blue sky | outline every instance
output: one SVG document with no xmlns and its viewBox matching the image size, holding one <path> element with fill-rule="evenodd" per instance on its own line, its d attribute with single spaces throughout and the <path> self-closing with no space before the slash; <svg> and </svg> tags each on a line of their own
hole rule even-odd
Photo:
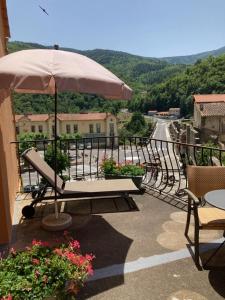
<svg viewBox="0 0 225 300">
<path fill-rule="evenodd" d="M 11 40 L 15 40 L 40 43 L 46 45 L 58 44 L 63 47 L 69 47 L 82 50 L 101 48 L 124 51 L 129 53 L 151 57 L 160 57 L 192 54 L 215 49 L 225 46 L 225 0 L 219 0 L 62 0 L 7 0 L 9 21 L 11 34 Z M 49 15 L 45 15 L 40 9 L 39 5 L 45 8 Z"/>
</svg>

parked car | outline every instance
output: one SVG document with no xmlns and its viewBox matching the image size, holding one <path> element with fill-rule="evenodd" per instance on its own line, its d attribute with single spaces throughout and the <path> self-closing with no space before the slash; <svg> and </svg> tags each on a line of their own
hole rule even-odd
<svg viewBox="0 0 225 300">
<path fill-rule="evenodd" d="M 86 143 L 86 149 L 91 149 L 92 147 L 92 146 L 91 142 L 87 142 L 89 143 Z"/>
<path fill-rule="evenodd" d="M 80 143 L 82 144 L 79 144 L 78 149 L 80 150 L 84 150 L 84 144 Z"/>
<path fill-rule="evenodd" d="M 26 193 L 30 193 L 34 191 L 38 191 L 39 190 L 39 186 L 37 185 L 27 185 L 23 187 L 23 192 Z"/>
</svg>

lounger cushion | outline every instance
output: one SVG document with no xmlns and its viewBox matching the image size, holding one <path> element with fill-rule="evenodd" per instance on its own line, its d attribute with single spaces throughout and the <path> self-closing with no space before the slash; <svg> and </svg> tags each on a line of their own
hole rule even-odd
<svg viewBox="0 0 225 300">
<path fill-rule="evenodd" d="M 63 196 L 65 194 L 72 194 L 77 192 L 80 193 L 104 193 L 110 192 L 114 193 L 118 192 L 130 192 L 134 191 L 134 192 L 139 190 L 136 186 L 131 179 L 114 179 L 112 180 L 102 180 L 88 181 L 66 182 L 64 189 L 62 192 Z"/>
</svg>

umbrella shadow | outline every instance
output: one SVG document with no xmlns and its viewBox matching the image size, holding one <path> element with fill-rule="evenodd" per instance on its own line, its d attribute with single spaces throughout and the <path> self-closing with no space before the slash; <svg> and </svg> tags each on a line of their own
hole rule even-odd
<svg viewBox="0 0 225 300">
<path fill-rule="evenodd" d="M 85 288 L 81 292 L 78 299 L 86 299 L 92 296 L 96 295 L 120 285 L 124 284 L 124 266 L 128 252 L 133 240 L 124 235 L 118 231 L 112 226 L 102 217 L 98 215 L 93 215 L 91 221 L 85 226 L 76 232 L 76 236 L 81 243 L 83 252 L 86 253 L 92 252 L 96 257 L 94 264 L 94 270 L 96 270 L 96 275 L 99 275 L 99 273 L 103 273 L 103 279 L 93 280 L 95 277 L 91 278 L 91 281 L 86 283 Z M 110 269 L 116 271 L 117 276 L 113 276 L 113 272 L 110 272 Z"/>
<path fill-rule="evenodd" d="M 78 299 L 87 299 L 90 297 L 124 284 L 124 266 L 126 261 L 126 257 L 133 240 L 118 231 L 100 215 L 80 214 L 71 214 L 73 218 L 73 224 L 69 229 L 70 234 L 81 243 L 81 250 L 83 254 L 88 253 L 92 253 L 96 257 L 93 262 L 94 276 L 90 277 L 90 281 L 86 282 L 85 287 L 80 291 Z M 47 232 L 41 228 L 41 218 L 34 218 L 29 220 L 23 220 L 18 224 L 14 226 L 14 237 L 11 246 L 18 250 L 22 249 L 26 246 L 31 244 L 33 238 L 39 240 L 47 241 L 54 244 L 54 240 L 57 240 L 63 237 L 63 232 Z M 97 280 L 96 275 L 99 275 L 99 271 L 100 273 L 102 279 Z"/>
<path fill-rule="evenodd" d="M 221 297 L 225 298 L 225 284 L 224 286 L 225 278 L 225 266 L 219 270 L 213 270 L 209 272 L 209 281 L 212 287 Z"/>
</svg>

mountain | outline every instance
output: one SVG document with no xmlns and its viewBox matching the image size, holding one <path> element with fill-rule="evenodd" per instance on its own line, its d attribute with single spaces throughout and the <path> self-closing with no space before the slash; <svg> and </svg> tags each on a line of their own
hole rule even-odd
<svg viewBox="0 0 225 300">
<path fill-rule="evenodd" d="M 180 72 L 181 70 L 185 69 L 185 65 L 174 65 L 166 62 L 159 59 L 154 58 L 150 58 L 134 55 L 119 51 L 105 50 L 101 49 L 89 50 L 83 51 L 75 49 L 62 47 L 61 50 L 79 53 L 85 55 L 103 65 L 129 84 L 136 91 L 140 90 L 141 91 L 146 90 L 147 86 L 150 85 L 161 82 Z M 39 49 L 52 48 L 52 47 L 34 43 L 28 43 L 16 41 L 8 43 L 8 48 L 9 52 L 13 52 L 25 49 L 31 49 L 35 48 Z"/>
<path fill-rule="evenodd" d="M 179 56 L 167 57 L 159 58 L 160 60 L 165 61 L 171 64 L 193 64 L 197 62 L 199 60 L 204 59 L 210 56 L 216 57 L 221 55 L 225 53 L 225 47 L 221 47 L 221 48 L 215 50 L 209 51 L 204 52 L 196 54 L 183 56 Z"/>
<path fill-rule="evenodd" d="M 156 109 L 160 111 L 164 111 L 171 107 L 180 107 L 183 116 L 191 116 L 193 108 L 193 94 L 225 94 L 225 54 L 217 57 L 211 56 L 203 60 L 198 60 L 194 65 L 190 65 L 186 70 L 162 83 L 153 86 L 147 95 L 146 99 L 143 101 L 138 101 L 130 103 L 130 110 L 135 111 L 139 110 L 145 112 L 148 110 Z"/>
<path fill-rule="evenodd" d="M 93 59 L 106 67 L 131 86 L 134 91 L 133 99 L 129 103 L 129 109 L 132 111 L 140 111 L 145 112 L 152 109 L 156 109 L 160 111 L 166 110 L 170 107 L 181 107 L 183 116 L 191 115 L 193 106 L 192 95 L 200 93 L 225 93 L 225 55 L 218 56 L 225 52 L 225 47 L 219 49 L 189 56 L 165 58 L 161 59 L 143 57 L 118 51 L 106 50 L 99 49 L 83 51 L 67 48 L 60 48 L 63 50 L 80 53 L 85 55 Z M 70 112 L 91 111 L 95 110 L 116 112 L 127 103 L 112 101 L 106 101 L 98 97 L 92 95 L 74 94 L 63 93 L 59 95 L 59 112 L 69 113 Z M 49 113 L 54 110 L 53 103 L 50 95 L 35 95 L 15 94 L 14 99 L 14 107 L 16 113 Z M 10 52 L 26 49 L 39 48 L 43 49 L 52 47 L 45 46 L 33 43 L 15 42 L 9 42 L 8 47 Z M 176 64 L 180 61 L 190 65 L 180 64 Z"/>
</svg>

